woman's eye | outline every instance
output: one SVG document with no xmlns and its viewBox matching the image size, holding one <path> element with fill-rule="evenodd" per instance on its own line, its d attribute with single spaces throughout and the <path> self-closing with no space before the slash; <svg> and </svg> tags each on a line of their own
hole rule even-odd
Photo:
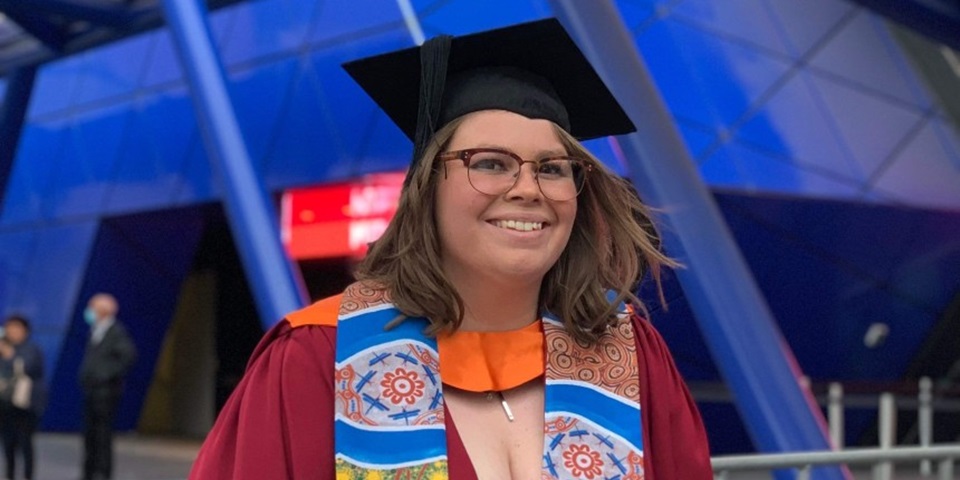
<svg viewBox="0 0 960 480">
<path fill-rule="evenodd" d="M 570 176 L 570 167 L 559 162 L 552 161 L 550 162 L 545 162 L 540 164 L 538 170 L 538 174 L 541 175 L 555 177 L 561 177 Z"/>
<path fill-rule="evenodd" d="M 507 164 L 505 159 L 497 157 L 475 157 L 470 163 L 470 168 L 476 170 L 481 170 L 494 172 L 505 171 L 507 170 Z"/>
</svg>

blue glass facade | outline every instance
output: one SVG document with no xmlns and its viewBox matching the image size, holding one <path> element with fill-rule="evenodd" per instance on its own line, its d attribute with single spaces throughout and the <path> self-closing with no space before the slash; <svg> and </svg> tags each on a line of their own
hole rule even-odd
<svg viewBox="0 0 960 480">
<path fill-rule="evenodd" d="M 720 192 L 720 205 L 803 369 L 816 378 L 897 378 L 960 287 L 960 135 L 879 16 L 844 0 L 661 0 L 620 0 L 617 4 L 706 182 Z M 0 211 L 0 312 L 22 311 L 36 323 L 36 337 L 46 352 L 55 401 L 44 421 L 48 428 L 71 429 L 77 426 L 75 373 L 85 334 L 80 312 L 88 295 L 101 290 L 115 290 L 124 308 L 120 316 L 133 326 L 143 354 L 123 404 L 122 425 L 134 425 L 182 282 L 203 228 L 192 207 L 221 200 L 222 190 L 211 174 L 184 77 L 168 31 L 160 29 L 44 65 L 39 71 Z M 269 191 L 354 178 L 362 174 L 404 168 L 411 145 L 341 69 L 341 62 L 413 44 L 395 3 L 378 1 L 253 0 L 211 13 L 213 35 L 227 70 L 231 95 L 252 162 Z M 482 1 L 413 1 L 426 34 L 471 32 L 551 15 L 547 2 L 538 0 Z M 689 327 L 680 292 L 675 292 L 677 306 L 657 315 L 661 328 L 678 351 L 686 374 L 712 380 L 716 373 L 706 358 Z M 860 340 L 865 324 L 883 320 L 903 336 L 888 350 L 865 350 Z M 606 140 L 588 144 L 613 169 L 628 174 Z M 816 319 L 821 339 L 810 338 L 810 319 Z"/>
</svg>

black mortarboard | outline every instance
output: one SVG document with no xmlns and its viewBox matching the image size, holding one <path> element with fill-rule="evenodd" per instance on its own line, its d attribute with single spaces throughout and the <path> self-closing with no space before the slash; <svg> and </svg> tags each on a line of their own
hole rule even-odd
<svg viewBox="0 0 960 480">
<path fill-rule="evenodd" d="M 636 128 L 557 19 L 547 19 L 458 37 L 438 36 L 420 46 L 371 57 L 343 64 L 346 70 L 415 144 L 414 162 L 418 161 L 433 133 L 451 120 L 470 112 L 489 109 L 509 110 L 528 117 L 552 120 L 580 140 L 632 132 Z"/>
</svg>

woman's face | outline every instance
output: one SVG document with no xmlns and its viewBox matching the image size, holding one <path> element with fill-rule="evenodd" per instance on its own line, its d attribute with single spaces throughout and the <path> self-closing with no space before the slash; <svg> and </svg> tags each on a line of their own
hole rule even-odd
<svg viewBox="0 0 960 480">
<path fill-rule="evenodd" d="M 455 282 L 458 278 L 487 277 L 496 282 L 539 282 L 558 259 L 567 244 L 577 212 L 577 200 L 555 201 L 543 197 L 533 173 L 535 165 L 524 163 L 517 184 L 503 194 L 494 196 L 482 194 L 472 187 L 462 161 L 450 161 L 446 163 L 446 179 L 441 166 L 437 189 L 436 210 L 443 266 L 446 274 Z M 499 110 L 474 112 L 465 118 L 450 140 L 446 151 L 485 147 L 509 150 L 527 161 L 568 154 L 556 134 L 552 123 L 546 120 L 530 119 L 515 113 Z M 517 221 L 527 225 L 517 229 Z"/>
<path fill-rule="evenodd" d="M 27 334 L 27 330 L 21 323 L 14 321 L 5 323 L 5 335 L 8 341 L 14 345 L 18 345 L 25 341 Z"/>
</svg>

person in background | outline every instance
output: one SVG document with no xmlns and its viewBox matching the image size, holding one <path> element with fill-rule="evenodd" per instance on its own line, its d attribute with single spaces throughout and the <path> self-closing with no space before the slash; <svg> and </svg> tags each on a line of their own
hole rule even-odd
<svg viewBox="0 0 960 480">
<path fill-rule="evenodd" d="M 660 270 L 677 264 L 660 252 L 649 214 L 626 183 L 591 155 L 579 140 L 632 132 L 635 127 L 558 21 L 546 20 L 455 38 L 440 36 L 418 47 L 351 62 L 344 67 L 414 142 L 414 153 L 394 219 L 357 268 L 358 281 L 339 294 L 292 313 L 270 330 L 253 353 L 245 376 L 221 412 L 191 471 L 191 480 L 419 478 L 469 480 L 535 479 L 712 480 L 707 440 L 699 413 L 661 337 L 645 318 L 643 303 L 633 294 L 647 271 L 658 284 Z"/>
<path fill-rule="evenodd" d="M 31 329 L 29 321 L 22 315 L 11 315 L 4 320 L 4 337 L 0 344 L 0 375 L 5 381 L 9 394 L 0 399 L 0 410 L 2 417 L 2 436 L 6 465 L 6 479 L 15 480 L 17 453 L 21 455 L 23 462 L 23 478 L 29 480 L 34 478 L 35 459 L 34 436 L 39 420 L 46 405 L 46 385 L 44 379 L 44 362 L 41 349 L 30 340 Z M 24 383 L 19 383 L 17 379 L 25 376 L 28 380 Z"/>
<path fill-rule="evenodd" d="M 90 335 L 80 370 L 79 378 L 84 394 L 84 451 L 83 480 L 104 480 L 112 478 L 113 458 L 113 425 L 124 384 L 124 378 L 136 361 L 137 350 L 126 330 L 117 320 L 118 304 L 114 296 L 106 293 L 99 293 L 90 298 L 83 317 L 90 327 Z"/>
</svg>

